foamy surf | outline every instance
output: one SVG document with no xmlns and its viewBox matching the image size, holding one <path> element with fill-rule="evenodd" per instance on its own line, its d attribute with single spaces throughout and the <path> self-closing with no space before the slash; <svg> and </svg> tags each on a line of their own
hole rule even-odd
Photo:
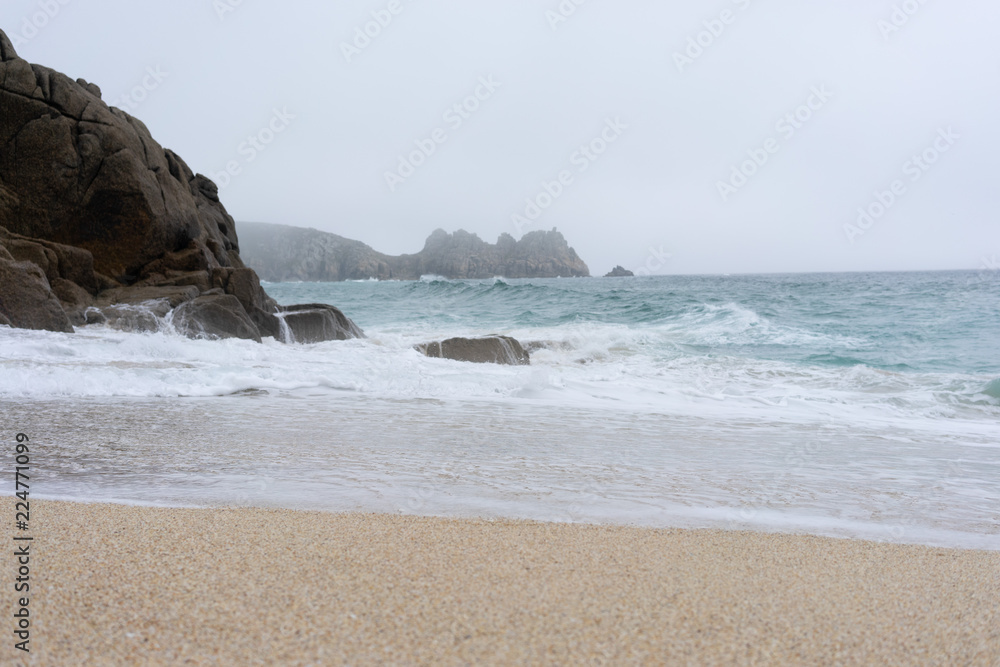
<svg viewBox="0 0 1000 667">
<path fill-rule="evenodd" d="M 1000 374 L 991 340 L 995 298 L 987 291 L 964 297 L 962 310 L 949 313 L 947 285 L 968 291 L 961 277 L 919 274 L 883 277 L 883 303 L 853 303 L 843 278 L 801 277 L 603 281 L 442 281 L 268 285 L 283 302 L 329 302 L 341 306 L 367 331 L 368 339 L 306 345 L 186 339 L 165 322 L 143 334 L 90 325 L 71 335 L 0 328 L 0 402 L 7 420 L 46 438 L 49 455 L 44 486 L 52 497 L 198 505 L 243 504 L 335 510 L 353 509 L 462 516 L 509 516 L 547 520 L 754 528 L 999 549 L 1000 497 L 996 485 L 1000 436 Z M 413 346 L 451 336 L 512 335 L 533 350 L 528 367 L 472 364 L 424 357 Z M 936 316 L 907 320 L 899 314 L 911 293 L 926 293 L 928 283 L 942 291 Z M 976 321 L 963 313 L 976 298 Z M 961 337 L 951 323 L 965 316 Z"/>
</svg>

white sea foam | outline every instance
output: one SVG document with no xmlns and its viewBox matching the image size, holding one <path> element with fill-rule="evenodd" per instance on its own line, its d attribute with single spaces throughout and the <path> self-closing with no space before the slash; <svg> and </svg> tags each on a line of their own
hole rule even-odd
<svg viewBox="0 0 1000 667">
<path fill-rule="evenodd" d="M 7 421 L 46 441 L 46 466 L 39 483 L 49 496 L 185 505 L 244 504 L 338 510 L 355 509 L 457 516 L 512 516 L 548 520 L 755 528 L 1000 549 L 1000 466 L 1000 378 L 991 373 L 917 370 L 886 364 L 879 368 L 853 361 L 879 341 L 850 327 L 803 324 L 814 320 L 772 317 L 736 302 L 699 303 L 681 294 L 677 308 L 634 308 L 609 323 L 593 315 L 560 317 L 558 325 L 531 326 L 553 293 L 517 281 L 472 284 L 429 277 L 421 284 L 279 287 L 322 299 L 324 289 L 369 294 L 367 339 L 302 345 L 234 340 L 188 340 L 165 326 L 149 334 L 126 333 L 106 327 L 86 327 L 71 335 L 0 328 L 0 406 Z M 423 357 L 412 346 L 449 337 L 506 334 L 539 344 L 528 367 L 469 364 Z M 436 305 L 441 295 L 460 300 L 468 312 Z M 436 296 L 413 307 L 407 300 L 416 289 Z M 377 319 L 386 302 L 404 314 Z M 508 309 L 503 318 L 488 319 L 499 303 Z M 596 284 L 565 281 L 569 289 Z"/>
<path fill-rule="evenodd" d="M 210 506 L 232 504 L 340 511 L 357 510 L 456 516 L 508 516 L 550 521 L 631 523 L 650 526 L 718 527 L 800 532 L 952 546 L 1000 549 L 996 450 L 965 446 L 995 442 L 997 433 L 953 437 L 898 425 L 891 429 L 832 422 L 797 424 L 776 416 L 717 418 L 624 412 L 609 408 L 569 407 L 528 400 L 386 399 L 361 395 L 298 392 L 284 395 L 247 394 L 215 398 L 97 399 L 14 401 L 5 405 L 5 417 L 46 444 L 37 492 L 51 497 Z"/>
<path fill-rule="evenodd" d="M 370 331 L 369 339 L 306 345 L 286 345 L 267 338 L 263 344 L 240 340 L 190 340 L 171 333 L 137 334 L 90 327 L 71 335 L 0 328 L 0 397 L 220 396 L 250 389 L 286 391 L 321 388 L 400 398 L 518 398 L 568 405 L 614 405 L 620 409 L 683 414 L 769 416 L 779 414 L 788 419 L 834 418 L 857 422 L 925 419 L 936 423 L 943 419 L 954 429 L 958 421 L 1000 418 L 1000 399 L 989 394 L 990 378 L 953 374 L 902 374 L 859 366 L 801 366 L 773 360 L 682 353 L 671 343 L 671 333 L 656 329 L 636 330 L 614 325 L 594 326 L 572 325 L 554 335 L 552 330 L 516 330 L 508 332 L 523 340 L 549 339 L 549 346 L 534 352 L 532 367 L 481 366 L 424 357 L 413 349 L 414 344 L 435 338 L 433 330 L 422 334 Z M 457 335 L 476 335 L 490 332 L 458 331 Z"/>
</svg>

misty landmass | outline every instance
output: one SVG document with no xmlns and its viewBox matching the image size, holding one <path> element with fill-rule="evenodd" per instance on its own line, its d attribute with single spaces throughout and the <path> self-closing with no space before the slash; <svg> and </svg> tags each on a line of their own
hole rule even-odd
<svg viewBox="0 0 1000 667">
<path fill-rule="evenodd" d="M 484 241 L 478 235 L 461 230 L 451 233 L 438 229 L 429 236 L 422 250 L 417 253 L 394 256 L 381 253 L 362 242 L 314 229 L 274 224 L 239 222 L 241 255 L 248 266 L 253 267 L 263 280 L 274 282 L 294 281 L 327 282 L 370 279 L 389 280 L 417 280 L 424 275 L 437 275 L 452 279 L 486 279 L 495 277 L 524 278 L 589 277 L 589 269 L 558 230 L 528 232 L 519 241 L 504 232 L 494 245 Z"/>
</svg>

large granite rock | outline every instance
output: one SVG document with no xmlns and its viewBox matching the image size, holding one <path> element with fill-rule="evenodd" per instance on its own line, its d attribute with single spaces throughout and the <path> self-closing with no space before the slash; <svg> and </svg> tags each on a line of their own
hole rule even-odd
<svg viewBox="0 0 1000 667">
<path fill-rule="evenodd" d="M 90 251 L 96 271 L 128 283 L 147 265 L 169 253 L 189 251 L 198 255 L 196 263 L 202 268 L 243 265 L 238 256 L 238 242 L 233 221 L 219 202 L 215 186 L 205 177 L 194 174 L 178 156 L 158 145 L 142 122 L 116 108 L 108 107 L 100 98 L 98 89 L 82 80 L 76 82 L 60 72 L 19 59 L 4 34 L 0 72 L 0 144 L 0 224 L 12 232 L 32 238 L 49 240 Z"/>
<path fill-rule="evenodd" d="M 197 287 L 191 286 L 160 286 L 154 287 L 136 286 L 132 287 L 113 288 L 100 293 L 96 300 L 96 306 L 103 307 L 122 304 L 131 305 L 141 305 L 149 302 L 164 301 L 169 304 L 169 308 L 175 308 L 186 302 L 198 297 L 200 293 Z"/>
<path fill-rule="evenodd" d="M 56 278 L 50 281 L 50 288 L 57 297 L 70 321 L 75 326 L 81 326 L 87 324 L 87 310 L 93 306 L 94 300 L 92 295 L 74 282 L 61 278 Z"/>
<path fill-rule="evenodd" d="M 516 339 L 506 336 L 491 336 L 477 339 L 463 338 L 454 338 L 443 341 L 418 345 L 416 349 L 429 357 L 443 358 L 478 363 L 491 363 L 511 365 L 530 365 L 530 356 Z"/>
<path fill-rule="evenodd" d="M 261 337 L 258 329 L 248 315 L 239 300 L 234 296 L 226 294 L 198 297 L 181 305 L 173 311 L 172 322 L 175 328 L 189 337 L 214 339 L 231 338 L 240 338 L 261 342 Z"/>
<path fill-rule="evenodd" d="M 95 295 L 100 288 L 100 282 L 94 270 L 94 262 L 92 254 L 86 250 L 41 239 L 35 239 L 12 233 L 0 225 L 0 243 L 15 259 L 32 262 L 42 269 L 48 280 L 52 281 L 61 278 L 75 283 Z"/>
<path fill-rule="evenodd" d="M 7 36 L 0 30 L 0 259 L 4 264 L 0 286 L 1 324 L 71 332 L 70 320 L 79 325 L 95 323 L 142 331 L 158 330 L 167 311 L 176 308 L 188 335 L 235 336 L 259 341 L 262 335 L 282 338 L 277 305 L 262 289 L 256 273 L 242 263 L 235 223 L 220 202 L 215 184 L 190 169 L 179 156 L 157 144 L 141 121 L 103 102 L 98 86 L 19 59 Z M 353 323 L 330 331 L 334 338 L 364 335 Z M 323 335 L 314 327 L 311 336 Z"/>
<path fill-rule="evenodd" d="M 360 329 L 338 309 L 324 304 L 308 304 L 294 306 L 280 307 L 280 316 L 288 326 L 292 342 L 305 344 L 333 340 L 345 340 L 364 336 Z"/>
<path fill-rule="evenodd" d="M 36 264 L 26 261 L 20 262 L 0 257 L 0 323 L 19 328 L 72 333 L 74 330 L 68 317 L 56 295 L 52 292 L 44 272 Z"/>
<path fill-rule="evenodd" d="M 452 279 L 486 279 L 498 276 L 513 278 L 589 276 L 589 269 L 557 230 L 529 232 L 517 242 L 508 234 L 501 235 L 496 244 L 487 243 L 474 234 L 460 230 L 451 235 L 439 229 L 427 239 L 424 249 L 413 255 L 390 256 L 380 253 L 363 243 L 318 230 L 260 223 L 240 223 L 243 256 L 267 281 L 330 281 L 376 279 L 416 280 L 425 275 L 438 275 Z"/>
</svg>

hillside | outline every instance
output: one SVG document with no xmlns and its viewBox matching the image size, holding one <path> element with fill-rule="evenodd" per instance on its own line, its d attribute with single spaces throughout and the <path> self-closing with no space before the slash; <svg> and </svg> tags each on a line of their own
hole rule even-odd
<svg viewBox="0 0 1000 667">
<path fill-rule="evenodd" d="M 375 279 L 417 280 L 423 275 L 439 275 L 452 279 L 484 279 L 499 276 L 514 278 L 574 277 L 589 276 L 589 269 L 568 244 L 562 234 L 555 230 L 530 232 L 517 241 L 510 234 L 502 234 L 495 245 L 485 242 L 476 235 L 460 230 L 450 234 L 440 229 L 432 233 L 419 253 L 396 256 L 386 255 L 361 242 L 313 229 L 273 224 L 240 222 L 241 255 L 246 264 L 254 268 L 264 280 L 275 282 L 288 281 L 333 281 Z"/>
</svg>

